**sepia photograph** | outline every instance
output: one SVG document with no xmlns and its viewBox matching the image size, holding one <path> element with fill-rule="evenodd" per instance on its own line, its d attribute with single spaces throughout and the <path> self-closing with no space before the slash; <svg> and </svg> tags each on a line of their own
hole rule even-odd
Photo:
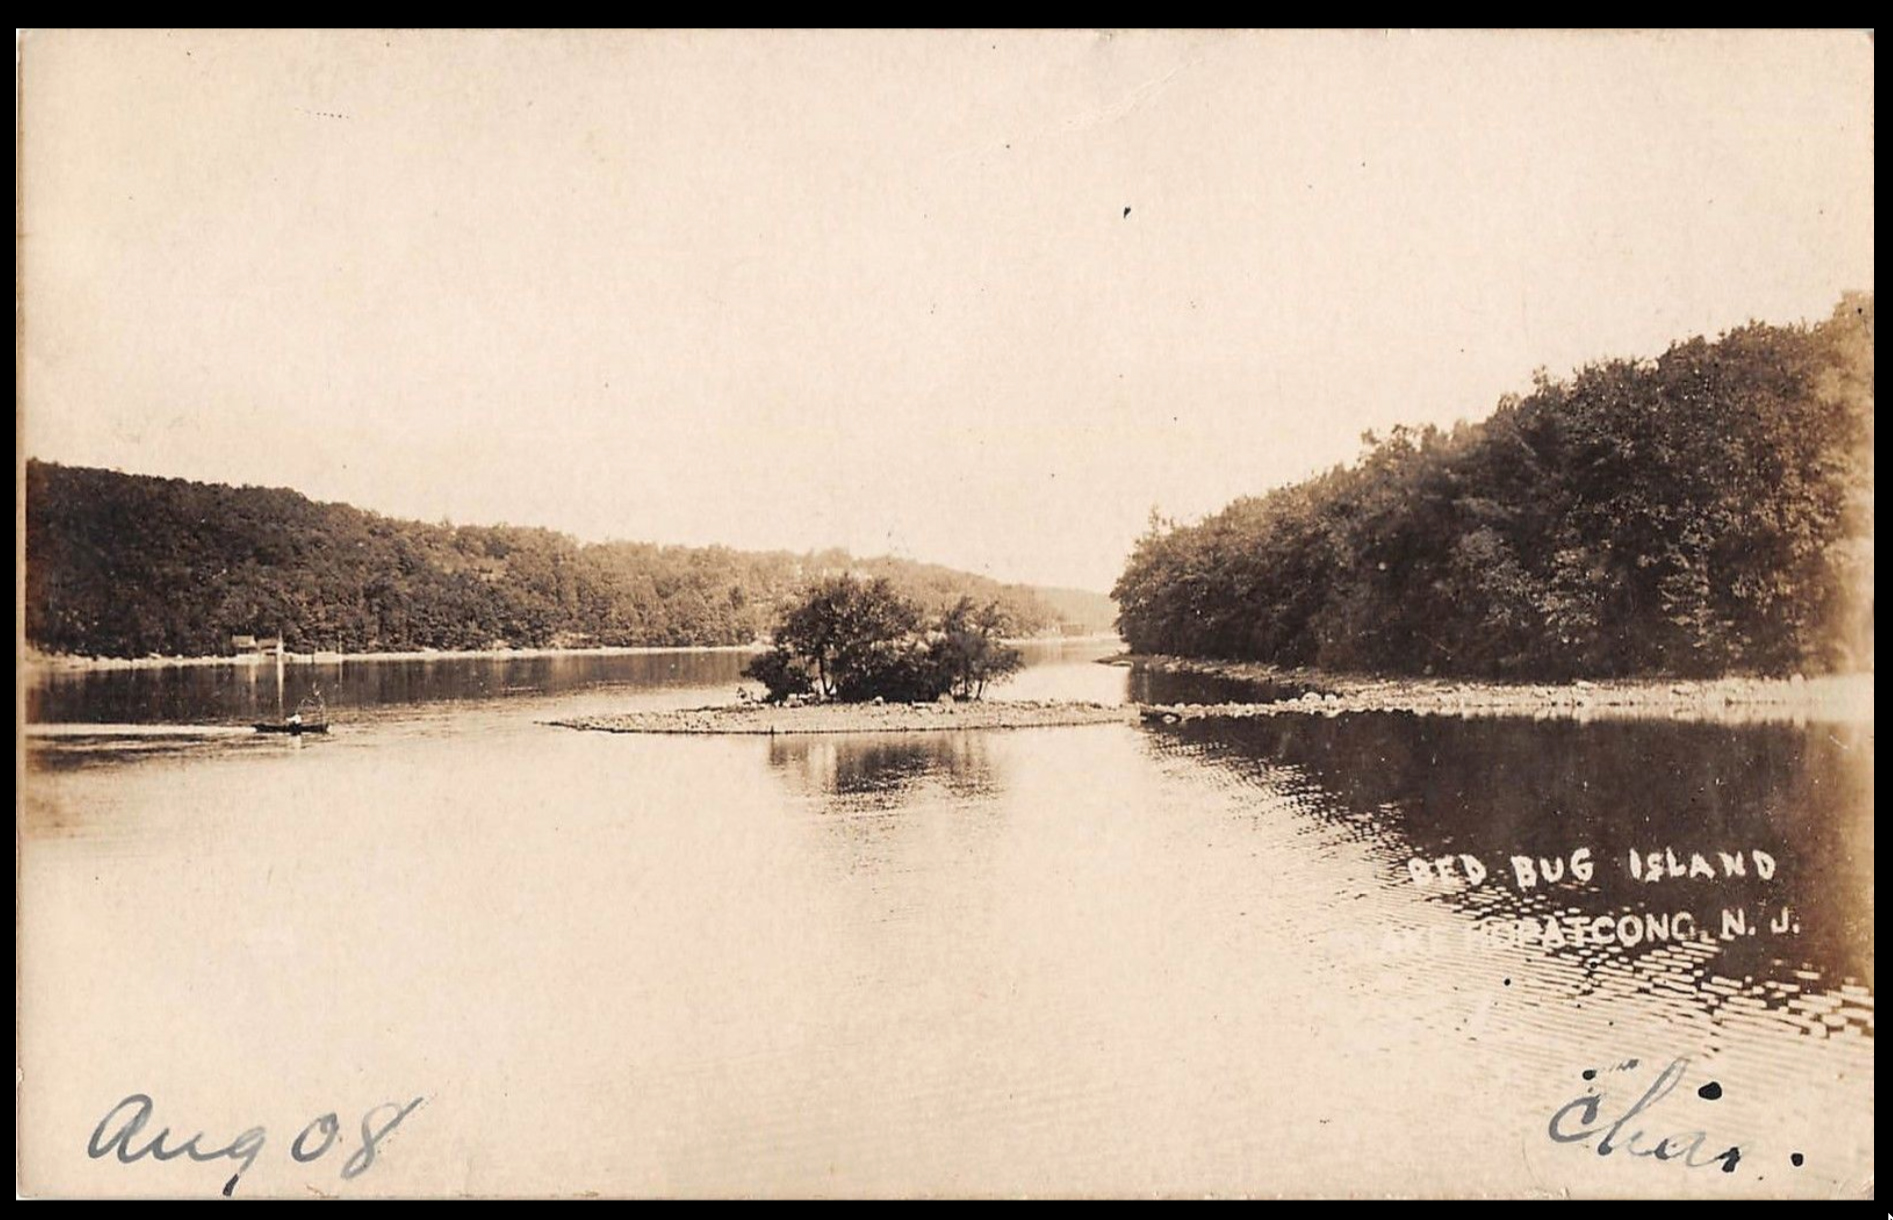
<svg viewBox="0 0 1893 1220">
<path fill-rule="evenodd" d="M 16 1197 L 28 1199 L 1872 1199 L 1874 1195 L 1874 37 L 1871 30 L 302 30 L 16 29 Z"/>
</svg>

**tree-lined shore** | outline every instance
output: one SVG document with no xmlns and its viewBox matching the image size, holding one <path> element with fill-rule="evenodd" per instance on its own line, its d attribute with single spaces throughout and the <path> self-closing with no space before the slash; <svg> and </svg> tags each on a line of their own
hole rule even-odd
<svg viewBox="0 0 1893 1220">
<path fill-rule="evenodd" d="M 323 504 L 290 490 L 205 484 L 31 461 L 26 471 L 27 643 L 45 654 L 122 658 L 228 655 L 237 636 L 282 637 L 293 652 L 367 653 L 603 647 L 745 646 L 763 638 L 806 583 L 842 572 L 884 578 L 930 611 L 946 609 L 964 595 L 1001 606 L 1016 631 L 1080 633 L 1108 629 L 1115 608 L 1103 595 L 998 582 L 973 573 L 891 557 L 860 559 L 838 549 L 800 554 L 623 542 L 584 544 L 548 529 L 420 523 L 387 518 L 343 504 Z"/>
<path fill-rule="evenodd" d="M 1117 584 L 1120 632 L 1136 653 L 1225 658 L 1341 672 L 1549 679 L 1645 675 L 1798 674 L 1872 668 L 1873 295 L 1849 293 L 1829 319 L 1815 326 L 1749 325 L 1718 338 L 1679 342 L 1656 360 L 1607 360 L 1560 382 L 1540 374 L 1531 395 L 1503 400 L 1488 420 L 1449 431 L 1398 429 L 1352 465 L 1230 506 L 1200 523 L 1181 527 L 1154 519 Z"/>
</svg>

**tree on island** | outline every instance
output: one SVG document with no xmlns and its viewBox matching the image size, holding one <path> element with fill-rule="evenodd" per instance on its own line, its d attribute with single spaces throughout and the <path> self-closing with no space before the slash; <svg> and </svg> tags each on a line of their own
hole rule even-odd
<svg viewBox="0 0 1893 1220">
<path fill-rule="evenodd" d="M 845 685 L 876 664 L 876 650 L 909 637 L 920 624 L 920 612 L 913 602 L 900 594 L 885 576 L 864 582 L 844 574 L 822 580 L 810 587 L 783 619 L 774 636 L 775 643 L 811 668 L 815 686 L 823 697 L 837 697 Z"/>
<path fill-rule="evenodd" d="M 997 601 L 981 607 L 964 595 L 933 622 L 883 576 L 866 582 L 849 575 L 817 581 L 783 617 L 770 649 L 753 660 L 742 673 L 764 684 L 771 703 L 807 695 L 844 701 L 932 702 L 946 695 L 964 700 L 981 698 L 987 685 L 1011 675 L 1023 665 L 1022 653 L 1001 643 L 1011 624 Z"/>
<path fill-rule="evenodd" d="M 996 601 L 977 608 L 972 598 L 963 595 L 943 616 L 937 650 L 952 677 L 952 694 L 961 699 L 981 699 L 988 683 L 1003 680 L 1023 667 L 1023 653 L 1001 643 L 1011 624 Z"/>
</svg>

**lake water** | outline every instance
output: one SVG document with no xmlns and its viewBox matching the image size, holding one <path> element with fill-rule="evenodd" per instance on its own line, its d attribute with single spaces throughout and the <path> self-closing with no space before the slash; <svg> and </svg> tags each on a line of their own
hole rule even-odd
<svg viewBox="0 0 1893 1220">
<path fill-rule="evenodd" d="M 21 1152 L 29 1189 L 96 1171 L 86 1140 L 121 1097 L 151 1095 L 153 1120 L 217 1147 L 255 1125 L 268 1135 L 236 1194 L 713 1194 L 1808 1194 L 1870 1192 L 1873 1167 L 1873 737 L 1870 725 L 1752 726 L 1364 715 L 909 735 L 686 738 L 591 734 L 544 726 L 554 716 L 728 701 L 744 657 L 709 653 L 292 666 L 288 702 L 320 684 L 337 723 L 328 739 L 263 738 L 242 728 L 277 705 L 270 666 L 32 675 L 25 698 L 30 723 L 95 726 L 26 742 L 20 881 Z M 1041 646 L 1002 698 L 1227 698 L 1229 689 L 1094 663 L 1109 646 Z M 232 1166 L 181 1159 L 115 1167 L 123 1193 L 216 1194 Z M 1679 1059 L 1681 1075 L 1620 1136 L 1649 1132 L 1633 1150 L 1549 1138 L 1557 1111 L 1566 1133 L 1608 1125 Z M 339 1177 L 363 1110 L 424 1096 L 358 1178 Z M 299 1165 L 289 1149 L 306 1122 L 338 1112 L 338 1151 Z M 1660 1137 L 1698 1131 L 1703 1168 L 1645 1155 Z"/>
</svg>

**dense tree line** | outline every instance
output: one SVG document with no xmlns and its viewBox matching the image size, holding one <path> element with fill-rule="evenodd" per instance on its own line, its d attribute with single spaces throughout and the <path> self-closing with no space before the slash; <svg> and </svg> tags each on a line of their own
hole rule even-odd
<svg viewBox="0 0 1893 1220">
<path fill-rule="evenodd" d="M 1185 528 L 1153 520 L 1116 586 L 1122 634 L 1134 650 L 1371 672 L 1550 677 L 1808 672 L 1872 665 L 1873 296 L 1851 293 L 1828 320 L 1816 326 L 1749 325 L 1711 341 L 1697 337 L 1650 361 L 1608 360 L 1558 382 L 1539 374 L 1529 396 L 1505 398 L 1488 420 L 1448 431 L 1398 429 L 1354 464 L 1231 506 Z"/>
<path fill-rule="evenodd" d="M 316 503 L 293 491 L 196 483 L 31 461 L 26 469 L 27 639 L 43 651 L 101 656 L 210 655 L 230 652 L 234 635 L 283 636 L 295 650 L 380 651 L 511 647 L 747 644 L 765 637 L 783 609 L 809 581 L 844 571 L 884 577 L 928 611 L 943 610 L 964 593 L 998 603 L 1024 633 L 1057 627 L 1060 619 L 1030 588 L 897 558 L 856 559 L 839 550 L 800 554 L 616 542 L 587 545 L 545 529 L 435 525 L 390 519 L 344 505 Z M 1096 597 L 1105 622 L 1109 601 Z"/>
</svg>

